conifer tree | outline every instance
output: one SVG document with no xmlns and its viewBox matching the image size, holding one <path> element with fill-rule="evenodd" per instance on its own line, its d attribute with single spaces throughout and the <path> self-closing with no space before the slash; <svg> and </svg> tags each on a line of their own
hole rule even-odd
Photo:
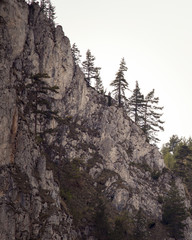
<svg viewBox="0 0 192 240">
<path fill-rule="evenodd" d="M 27 84 L 26 86 L 28 102 L 27 104 L 28 112 L 30 112 L 34 114 L 34 130 L 35 136 L 37 133 L 37 129 L 38 121 L 41 122 L 45 119 L 50 119 L 55 116 L 57 116 L 57 113 L 51 110 L 51 103 L 48 98 L 48 94 L 51 93 L 57 93 L 58 87 L 59 86 L 55 86 L 51 87 L 44 79 L 49 77 L 47 74 L 43 73 L 44 74 L 39 73 L 38 74 L 32 75 L 31 78 L 31 83 Z"/>
<path fill-rule="evenodd" d="M 81 56 L 80 51 L 75 43 L 72 45 L 71 51 L 72 49 L 72 54 L 74 62 L 76 65 L 80 64 L 80 60 Z"/>
<path fill-rule="evenodd" d="M 184 238 L 184 230 L 185 226 L 184 221 L 187 217 L 187 213 L 186 208 L 184 203 L 184 199 L 179 195 L 179 192 L 176 186 L 174 185 L 173 184 L 167 196 L 164 200 L 162 212 L 163 212 L 162 217 L 163 223 L 167 226 L 170 236 L 178 240 Z"/>
<path fill-rule="evenodd" d="M 41 9 L 46 16 L 49 17 L 49 8 L 50 0 L 41 0 L 41 1 L 40 5 Z"/>
<path fill-rule="evenodd" d="M 41 9 L 44 13 L 50 20 L 54 21 L 55 17 L 55 8 L 52 4 L 50 0 L 41 0 L 41 1 L 40 5 Z"/>
<path fill-rule="evenodd" d="M 187 139 L 183 138 L 179 138 L 177 135 L 173 135 L 167 143 L 163 145 L 162 149 L 161 150 L 166 165 L 172 169 L 181 177 L 183 177 L 187 185 L 191 185 L 189 189 L 192 189 L 192 184 L 191 186 L 192 180 L 192 155 L 192 151 L 191 138 Z M 190 184 L 187 183 L 191 182 L 190 183 Z"/>
<path fill-rule="evenodd" d="M 189 143 L 185 141 L 183 141 L 178 144 L 176 150 L 175 148 L 174 157 L 176 162 L 173 169 L 176 173 L 178 175 L 182 178 L 188 188 L 189 191 L 192 192 L 192 149 Z"/>
<path fill-rule="evenodd" d="M 56 17 L 55 16 L 55 8 L 52 4 L 50 0 L 49 0 L 48 9 L 48 18 L 53 21 L 54 21 Z"/>
<path fill-rule="evenodd" d="M 40 3 L 41 11 L 42 9 L 44 13 L 48 13 L 47 12 L 47 0 L 41 0 L 41 5 Z M 48 14 L 46 14 L 46 15 L 47 15 Z"/>
<path fill-rule="evenodd" d="M 158 97 L 154 97 L 154 88 L 145 98 L 145 103 L 143 109 L 143 121 L 141 127 L 143 130 L 148 140 L 153 142 L 156 143 L 160 140 L 156 137 L 156 133 L 160 130 L 164 131 L 164 129 L 162 125 L 164 122 L 160 119 L 163 114 L 159 112 L 164 108 L 158 106 L 159 99 Z"/>
<path fill-rule="evenodd" d="M 83 71 L 85 75 L 87 83 L 89 84 L 87 85 L 90 85 L 92 77 L 93 79 L 95 75 L 95 68 L 94 64 L 95 58 L 91 53 L 92 52 L 88 49 L 86 53 L 86 59 L 87 60 L 83 61 L 82 65 L 83 67 Z"/>
<path fill-rule="evenodd" d="M 168 144 L 167 145 L 168 149 L 169 147 L 169 152 L 170 152 L 174 153 L 176 149 L 176 147 L 179 145 L 177 144 L 183 140 L 181 139 L 176 135 L 173 135 L 170 139 Z"/>
<path fill-rule="evenodd" d="M 171 153 L 168 146 L 166 145 L 168 144 L 164 144 L 161 150 L 161 154 L 162 153 L 165 164 L 169 169 L 173 169 L 176 161 L 175 160 L 174 156 L 173 156 L 172 151 Z"/>
<path fill-rule="evenodd" d="M 118 72 L 117 71 L 115 80 L 112 81 L 110 85 L 114 87 L 113 91 L 112 91 L 115 95 L 115 97 L 118 101 L 118 105 L 119 107 L 123 106 L 123 105 L 127 100 L 126 96 L 125 95 L 125 90 L 128 90 L 128 83 L 125 78 L 124 76 L 124 72 L 128 70 L 128 67 L 127 69 L 126 64 L 124 58 L 122 58 Z"/>
<path fill-rule="evenodd" d="M 95 83 L 95 89 L 100 93 L 104 93 L 104 89 L 100 75 L 100 69 L 102 68 L 95 68 L 95 77 L 94 75 Z"/>
<path fill-rule="evenodd" d="M 143 111 L 144 103 L 145 99 L 144 101 L 144 96 L 141 94 L 139 86 L 138 81 L 136 81 L 136 86 L 131 97 L 129 99 L 129 113 L 130 115 L 138 125 L 141 123 Z"/>
</svg>

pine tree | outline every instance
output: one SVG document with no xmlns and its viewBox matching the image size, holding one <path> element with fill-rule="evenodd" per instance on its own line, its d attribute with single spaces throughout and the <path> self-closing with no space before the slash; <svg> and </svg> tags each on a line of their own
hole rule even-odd
<svg viewBox="0 0 192 240">
<path fill-rule="evenodd" d="M 165 164 L 168 168 L 173 169 L 176 161 L 175 160 L 172 150 L 170 150 L 169 143 L 165 143 L 167 144 L 163 144 L 161 151 L 161 153 L 162 153 Z"/>
<path fill-rule="evenodd" d="M 52 4 L 50 0 L 41 0 L 41 1 L 40 5 L 41 9 L 47 17 L 48 18 L 53 21 L 54 21 L 55 17 L 56 19 L 55 14 L 55 8 Z"/>
<path fill-rule="evenodd" d="M 128 110 L 130 115 L 138 125 L 141 123 L 142 116 L 143 112 L 144 102 L 144 96 L 141 94 L 139 86 L 138 81 L 136 81 L 136 86 L 131 97 L 129 99 L 129 110 Z"/>
<path fill-rule="evenodd" d="M 159 99 L 158 97 L 154 97 L 154 88 L 145 98 L 145 102 L 143 110 L 143 122 L 141 126 L 148 140 L 153 142 L 156 143 L 160 140 L 156 137 L 157 132 L 160 130 L 164 131 L 164 129 L 162 125 L 164 122 L 160 119 L 163 114 L 159 112 L 164 108 L 157 106 Z"/>
<path fill-rule="evenodd" d="M 185 226 L 184 221 L 187 217 L 187 213 L 186 208 L 184 203 L 184 199 L 179 195 L 179 192 L 176 186 L 174 185 L 173 184 L 167 196 L 164 200 L 162 212 L 163 212 L 162 217 L 163 223 L 167 226 L 170 236 L 178 240 L 184 238 L 184 230 Z"/>
<path fill-rule="evenodd" d="M 50 77 L 46 74 L 37 73 L 39 74 L 32 75 L 31 78 L 31 83 L 27 84 L 26 86 L 28 102 L 27 105 L 28 113 L 30 113 L 30 112 L 34 114 L 34 131 L 35 135 L 37 134 L 37 130 L 38 122 L 41 123 L 46 119 L 50 119 L 57 116 L 57 113 L 51 110 L 51 102 L 48 96 L 49 93 L 57 93 L 58 87 L 59 86 L 55 86 L 51 87 L 44 79 Z"/>
<path fill-rule="evenodd" d="M 48 17 L 49 15 L 49 8 L 50 0 L 41 0 L 40 7 L 44 14 Z"/>
<path fill-rule="evenodd" d="M 189 146 L 186 141 L 183 141 L 178 144 L 176 149 L 174 155 L 176 162 L 175 166 L 174 167 L 174 171 L 181 177 L 182 177 L 186 184 L 190 190 L 191 192 L 192 186 L 192 174 L 191 176 L 192 170 L 192 150 Z"/>
<path fill-rule="evenodd" d="M 40 3 L 41 10 L 43 10 L 44 14 L 45 12 L 47 16 L 47 0 L 41 0 L 41 5 Z"/>
<path fill-rule="evenodd" d="M 190 190 L 192 187 L 192 173 L 191 175 L 192 169 L 192 151 L 191 138 L 187 139 L 183 138 L 179 138 L 177 135 L 173 135 L 167 143 L 163 145 L 161 152 L 162 152 L 163 156 L 166 166 L 167 166 L 174 170 L 175 173 L 182 177 L 184 181 L 185 181 L 187 186 L 190 185 Z"/>
<path fill-rule="evenodd" d="M 95 68 L 94 64 L 95 58 L 91 53 L 92 52 L 88 49 L 86 53 L 86 59 L 87 60 L 83 61 L 82 65 L 83 67 L 83 71 L 85 75 L 87 83 L 89 84 L 87 85 L 90 85 L 92 77 L 93 79 L 95 75 Z"/>
<path fill-rule="evenodd" d="M 192 192 L 192 145 L 191 138 L 187 139 L 183 138 L 179 138 L 177 135 L 173 135 L 170 139 L 168 143 L 164 144 L 162 150 L 161 149 L 166 166 L 170 167 L 175 173 L 181 177 L 188 189 L 188 191 L 191 196 Z"/>
<path fill-rule="evenodd" d="M 55 8 L 52 4 L 50 0 L 49 2 L 48 7 L 48 18 L 53 21 L 54 21 L 56 17 L 55 16 Z"/>
<path fill-rule="evenodd" d="M 74 62 L 76 65 L 80 64 L 80 60 L 81 56 L 80 51 L 75 43 L 72 45 L 71 51 L 72 49 L 72 54 Z"/>
<path fill-rule="evenodd" d="M 112 81 L 110 85 L 114 87 L 114 90 L 112 91 L 115 95 L 115 97 L 118 101 L 118 105 L 119 107 L 123 106 L 123 105 L 127 100 L 126 96 L 125 95 L 125 90 L 128 90 L 128 84 L 124 76 L 124 72 L 128 70 L 128 67 L 127 69 L 126 64 L 124 58 L 122 58 L 118 72 L 117 71 L 115 80 Z"/>
<path fill-rule="evenodd" d="M 100 75 L 100 69 L 102 68 L 95 68 L 95 77 L 94 75 L 95 83 L 95 89 L 100 93 L 104 93 L 104 89 Z"/>
</svg>

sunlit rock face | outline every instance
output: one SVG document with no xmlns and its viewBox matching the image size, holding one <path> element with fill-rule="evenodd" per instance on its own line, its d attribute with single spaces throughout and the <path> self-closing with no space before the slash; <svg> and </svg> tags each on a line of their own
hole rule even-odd
<svg viewBox="0 0 192 240">
<path fill-rule="evenodd" d="M 33 126 L 30 120 L 24 114 L 23 106 L 26 99 L 25 94 L 21 90 L 32 74 L 40 73 L 47 73 L 50 77 L 47 81 L 52 86 L 57 84 L 59 91 L 54 97 L 53 108 L 58 111 L 60 117 L 70 119 L 69 123 L 60 126 L 54 121 L 49 122 L 50 126 L 59 128 L 59 132 L 54 135 L 49 136 L 48 143 L 61 148 L 63 150 L 62 154 L 55 151 L 50 157 L 53 163 L 58 164 L 65 159 L 72 160 L 77 159 L 84 164 L 80 171 L 87 171 L 93 182 L 92 188 L 97 189 L 102 179 L 102 192 L 111 204 L 119 211 L 126 211 L 133 216 L 141 208 L 147 216 L 156 221 L 161 221 L 162 213 L 162 206 L 158 200 L 158 196 L 164 196 L 170 186 L 172 176 L 165 168 L 161 155 L 156 147 L 148 143 L 141 129 L 134 123 L 130 119 L 122 108 L 118 108 L 113 101 L 112 106 L 108 106 L 108 97 L 98 93 L 95 89 L 87 85 L 84 75 L 79 67 L 74 65 L 69 39 L 64 35 L 61 26 L 55 27 L 53 23 L 46 18 L 37 4 L 28 5 L 24 0 L 5 0 L 0 3 L 0 121 L 1 134 L 0 135 L 0 239 L 46 239 L 82 239 L 96 239 L 91 232 L 89 225 L 83 232 L 73 224 L 73 217 L 69 212 L 65 202 L 60 197 L 60 184 L 53 173 L 53 169 L 47 163 L 46 154 L 42 154 L 42 148 L 38 145 L 33 133 Z M 186 230 L 186 240 L 191 239 L 191 221 L 188 217 L 188 230 Z M 185 197 L 185 192 L 182 183 L 178 181 L 179 188 Z M 189 203 L 186 198 L 186 204 L 189 208 Z"/>
</svg>

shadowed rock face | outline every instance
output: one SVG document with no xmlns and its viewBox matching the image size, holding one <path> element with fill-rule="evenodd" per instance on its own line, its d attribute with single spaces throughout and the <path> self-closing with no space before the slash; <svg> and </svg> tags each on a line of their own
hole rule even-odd
<svg viewBox="0 0 192 240">
<path fill-rule="evenodd" d="M 73 217 L 66 202 L 60 197 L 62 185 L 60 179 L 58 167 L 68 160 L 69 163 L 76 159 L 81 163 L 80 173 L 87 173 L 88 184 L 92 191 L 100 192 L 117 211 L 127 211 L 131 215 L 142 209 L 146 217 L 161 222 L 162 206 L 158 201 L 158 196 L 164 196 L 169 189 L 173 177 L 169 171 L 165 171 L 165 166 L 158 149 L 147 142 L 143 133 L 129 118 L 122 109 L 114 105 L 108 107 L 106 96 L 99 94 L 92 88 L 88 87 L 83 74 L 78 66 L 74 66 L 70 43 L 60 26 L 55 27 L 53 23 L 47 19 L 37 4 L 28 5 L 22 0 L 8 0 L 0 3 L 0 116 L 0 202 L 0 239 L 97 239 L 87 222 L 87 226 L 80 227 L 73 224 Z M 59 88 L 59 93 L 55 94 L 52 108 L 58 112 L 61 118 L 71 121 L 60 124 L 53 120 L 48 123 L 49 127 L 58 128 L 55 133 L 47 137 L 46 146 L 38 145 L 33 133 L 33 119 L 26 115 L 24 110 L 26 106 L 26 94 L 23 86 L 29 81 L 31 74 L 46 73 L 51 77 L 47 81 L 52 86 L 56 84 Z M 191 220 L 188 218 L 189 229 L 185 232 L 186 240 L 190 238 Z M 177 183 L 183 196 L 185 196 L 184 187 L 178 178 Z M 189 203 L 186 198 L 186 204 L 189 208 Z"/>
</svg>

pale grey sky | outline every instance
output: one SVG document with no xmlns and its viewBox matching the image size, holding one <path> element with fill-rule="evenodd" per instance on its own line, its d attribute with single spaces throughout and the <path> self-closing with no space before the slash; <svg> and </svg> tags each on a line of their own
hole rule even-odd
<svg viewBox="0 0 192 240">
<path fill-rule="evenodd" d="M 173 134 L 188 137 L 192 134 L 192 106 L 191 108 L 192 99 L 192 0 L 163 0 L 159 1 L 155 0 L 94 0 L 72 0 L 68 1 L 62 0 L 52 0 L 53 5 L 56 7 L 56 23 L 62 25 L 65 35 L 69 37 L 71 44 L 76 43 L 83 56 L 82 60 L 85 60 L 85 52 L 89 49 L 96 58 L 95 62 L 97 66 L 102 68 L 101 75 L 105 88 L 109 89 L 110 82 L 115 78 L 115 74 L 118 70 L 121 58 L 124 57 L 128 68 L 126 78 L 132 90 L 135 86 L 135 81 L 138 80 L 142 92 L 146 94 L 154 88 L 157 96 L 160 98 L 159 106 L 164 106 L 163 116 L 165 131 L 159 134 L 162 143 L 166 143 Z"/>
</svg>

